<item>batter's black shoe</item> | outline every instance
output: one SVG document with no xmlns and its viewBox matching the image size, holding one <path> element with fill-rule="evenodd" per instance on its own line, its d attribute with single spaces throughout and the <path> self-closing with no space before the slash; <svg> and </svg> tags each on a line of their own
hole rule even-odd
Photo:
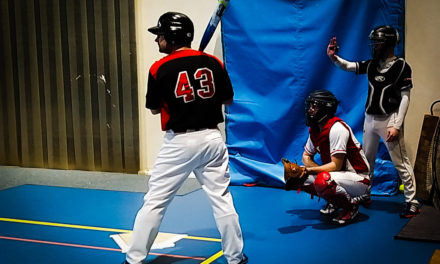
<svg viewBox="0 0 440 264">
<path fill-rule="evenodd" d="M 237 264 L 244 264 L 248 263 L 248 257 L 244 254 L 243 253 L 243 257 L 242 260 Z"/>
<path fill-rule="evenodd" d="M 415 216 L 421 212 L 421 210 L 422 209 L 418 208 L 418 205 L 414 203 L 406 203 L 406 202 L 402 204 L 402 208 L 400 213 L 400 217 L 403 218 L 411 218 Z"/>
</svg>

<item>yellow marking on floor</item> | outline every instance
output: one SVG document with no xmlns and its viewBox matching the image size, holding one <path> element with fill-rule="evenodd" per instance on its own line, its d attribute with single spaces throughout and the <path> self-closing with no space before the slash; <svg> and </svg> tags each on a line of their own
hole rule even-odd
<svg viewBox="0 0 440 264">
<path fill-rule="evenodd" d="M 121 233 L 125 233 L 132 232 L 131 230 L 118 229 L 89 226 L 80 225 L 66 224 L 50 222 L 36 221 L 19 219 L 5 218 L 0 218 L 0 221 L 9 222 L 40 225 L 49 226 L 61 227 L 78 229 L 82 229 L 100 231 L 117 232 Z"/>
<path fill-rule="evenodd" d="M 211 263 L 222 256 L 223 255 L 223 251 L 221 249 L 220 251 L 210 257 L 199 264 L 207 264 Z"/>
<path fill-rule="evenodd" d="M 121 233 L 130 233 L 133 231 L 131 230 L 109 228 L 90 226 L 80 225 L 68 224 L 49 222 L 38 221 L 28 220 L 19 219 L 7 218 L 0 218 L 0 221 L 17 223 L 30 224 L 49 226 L 60 227 L 79 229 L 91 230 L 100 231 L 114 232 Z M 220 242 L 221 242 L 221 239 L 204 237 L 190 236 L 188 236 L 184 238 L 186 239 L 199 240 L 203 241 Z"/>
<path fill-rule="evenodd" d="M 184 238 L 186 239 L 199 240 L 206 241 L 217 242 L 221 242 L 221 239 L 214 238 L 200 237 L 192 236 L 188 236 Z"/>
</svg>

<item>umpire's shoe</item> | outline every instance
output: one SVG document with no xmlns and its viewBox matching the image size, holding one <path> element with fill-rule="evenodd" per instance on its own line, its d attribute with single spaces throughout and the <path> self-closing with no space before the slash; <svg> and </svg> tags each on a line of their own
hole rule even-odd
<svg viewBox="0 0 440 264">
<path fill-rule="evenodd" d="M 403 218 L 411 218 L 415 216 L 421 212 L 421 210 L 418 206 L 417 204 L 409 202 L 409 203 L 406 202 L 402 204 L 402 208 L 400 213 L 400 217 Z"/>
</svg>

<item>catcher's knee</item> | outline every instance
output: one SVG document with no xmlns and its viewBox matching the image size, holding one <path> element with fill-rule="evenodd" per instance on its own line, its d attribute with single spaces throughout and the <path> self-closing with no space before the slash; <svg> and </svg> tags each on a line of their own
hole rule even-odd
<svg viewBox="0 0 440 264">
<path fill-rule="evenodd" d="M 336 183 L 333 181 L 329 172 L 325 171 L 318 174 L 314 182 L 314 186 L 316 191 L 318 195 L 324 198 L 334 195 L 335 195 L 336 191 Z"/>
</svg>

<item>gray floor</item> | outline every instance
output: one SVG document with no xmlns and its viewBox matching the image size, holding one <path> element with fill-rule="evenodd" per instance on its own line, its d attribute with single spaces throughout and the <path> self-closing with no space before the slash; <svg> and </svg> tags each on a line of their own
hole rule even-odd
<svg viewBox="0 0 440 264">
<path fill-rule="evenodd" d="M 53 186 L 92 189 L 137 192 L 141 192 L 145 193 L 148 189 L 147 184 L 149 177 L 143 175 L 119 173 L 99 172 L 88 171 L 66 170 L 47 169 L 35 168 L 28 168 L 5 166 L 0 166 L 0 190 L 27 184 Z M 195 178 L 188 178 L 180 189 L 177 195 L 182 195 L 191 192 L 200 188 L 200 185 Z"/>
</svg>

